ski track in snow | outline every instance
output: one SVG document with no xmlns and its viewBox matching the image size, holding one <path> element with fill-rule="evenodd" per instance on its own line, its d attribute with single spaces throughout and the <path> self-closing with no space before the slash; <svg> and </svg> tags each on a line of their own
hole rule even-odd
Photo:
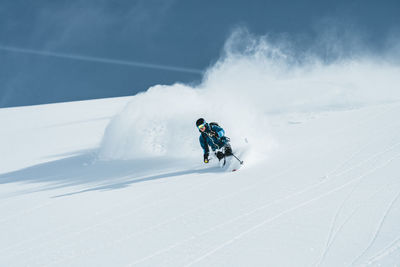
<svg viewBox="0 0 400 267">
<path fill-rule="evenodd" d="M 12 249 L 14 249 L 26 244 L 29 243 L 35 242 L 47 237 L 53 235 L 53 234 L 62 233 L 62 231 L 72 227 L 71 224 L 66 224 L 49 231 L 41 234 L 37 236 L 13 245 L 6 248 L 0 251 L 0 253 L 4 253 Z M 92 218 L 106 213 L 116 208 L 127 205 L 127 203 L 119 203 L 121 204 L 114 205 L 101 211 L 97 211 L 93 214 L 89 214 Z M 146 195 L 147 191 L 142 191 L 136 198 L 132 199 L 133 201 L 131 202 L 134 202 L 141 198 L 141 197 Z M 62 201 L 62 197 L 52 201 L 54 203 L 52 204 L 57 204 L 57 201 Z M 27 251 L 20 252 L 17 256 L 22 254 Z M 152 192 L 156 190 L 151 191 Z"/>
<path fill-rule="evenodd" d="M 20 211 L 7 217 L 0 221 L 0 224 L 2 224 L 14 219 L 22 216 L 26 216 L 29 213 L 47 206 L 53 205 L 54 204 L 54 200 L 51 200 L 46 202 Z"/>
<path fill-rule="evenodd" d="M 22 256 L 26 265 L 34 264 L 37 259 L 43 259 L 42 253 L 28 253 L 32 251 L 46 251 L 46 247 L 57 245 L 58 252 L 50 254 L 46 259 L 47 263 L 40 266 L 57 265 L 102 250 L 115 247 L 122 242 L 153 231 L 187 216 L 194 215 L 212 205 L 233 198 L 274 179 L 281 177 L 291 171 L 296 170 L 301 164 L 292 164 L 292 166 L 267 178 L 251 179 L 251 184 L 207 202 L 203 202 L 194 209 L 188 209 L 176 214 L 171 213 L 162 221 L 155 224 L 146 225 L 138 231 L 129 233 L 121 238 L 76 251 L 75 247 L 79 247 L 79 242 L 89 241 L 90 236 L 81 234 L 90 232 L 99 233 L 102 227 L 112 224 L 118 220 L 130 218 L 130 217 L 166 201 L 173 200 L 182 195 L 214 183 L 221 178 L 225 178 L 227 174 L 222 173 L 204 181 L 201 176 L 197 177 L 195 186 L 191 183 L 175 188 L 174 192 L 166 197 L 156 199 L 123 213 L 112 213 L 110 217 L 103 216 L 118 207 L 128 207 L 136 202 L 163 190 L 164 183 L 140 191 L 140 195 L 130 198 L 128 202 L 124 202 L 101 209 L 90 214 L 91 219 L 85 222 L 66 223 L 56 228 L 29 238 L 1 249 L 0 254 L 15 253 L 14 258 Z M 365 144 L 349 155 L 336 166 L 333 170 L 326 172 L 325 179 L 303 188 L 297 188 L 294 192 L 268 202 L 263 201 L 233 216 L 229 219 L 221 221 L 208 228 L 156 250 L 152 248 L 147 255 L 131 262 L 128 266 L 133 266 L 144 262 L 221 228 L 269 208 L 304 194 L 309 193 L 323 185 L 333 182 L 342 182 L 342 177 L 354 170 L 360 171 L 354 177 L 348 180 L 343 179 L 343 183 L 332 188 L 320 190 L 293 204 L 290 201 L 285 209 L 260 220 L 248 223 L 245 229 L 217 241 L 216 245 L 207 247 L 205 252 L 201 255 L 193 256 L 185 266 L 192 266 L 215 254 L 260 228 L 286 215 L 342 190 L 354 185 L 336 210 L 333 219 L 330 223 L 326 243 L 316 265 L 322 265 L 339 235 L 347 224 L 367 202 L 379 193 L 381 189 L 388 185 L 383 186 L 368 197 L 364 197 L 363 202 L 356 207 L 341 221 L 341 216 L 350 199 L 365 179 L 371 174 L 398 159 L 400 155 L 397 150 L 400 144 L 392 141 L 390 146 L 371 155 L 355 164 L 351 164 L 352 160 L 366 149 L 372 142 Z M 381 218 L 376 218 L 379 222 L 368 243 L 358 256 L 353 260 L 353 264 L 357 264 L 367 253 L 375 243 L 400 196 L 399 191 L 396 196 L 389 201 Z M 61 197 L 21 210 L 2 219 L 0 223 L 7 223 L 49 206 L 57 206 L 65 198 Z M 367 261 L 366 264 L 371 264 L 389 255 L 400 248 L 400 236 L 396 238 Z M 365 117 L 355 123 L 361 125 L 370 121 L 371 117 L 384 114 L 394 106 L 386 106 L 384 110 Z M 175 175 L 173 179 L 167 179 L 166 183 L 178 183 Z M 346 134 L 343 129 L 339 127 L 333 132 Z M 377 128 L 376 132 L 385 132 L 387 127 Z M 303 144 L 311 143 L 314 139 L 310 138 Z M 90 225 L 91 221 L 98 222 Z M 375 136 L 375 141 L 380 138 Z M 127 176 L 121 179 L 131 178 Z M 52 236 L 56 237 L 52 239 L 48 239 Z M 290 149 L 295 150 L 297 146 Z M 366 166 L 370 168 L 363 169 Z M 391 152 L 390 156 L 386 155 Z"/>
<path fill-rule="evenodd" d="M 122 214 L 118 216 L 113 217 L 95 224 L 90 225 L 87 227 L 82 228 L 78 231 L 68 232 L 68 233 L 51 240 L 49 244 L 43 244 L 39 247 L 37 246 L 24 251 L 19 251 L 21 252 L 16 255 L 19 256 L 26 253 L 33 249 L 37 249 L 41 247 L 45 247 L 50 244 L 66 238 L 66 236 L 72 238 L 86 232 L 91 231 L 99 227 L 113 222 L 132 215 L 136 213 L 149 208 L 165 201 L 172 198 L 176 198 L 176 195 L 170 195 L 170 196 L 156 200 L 156 201 L 138 207 L 138 208 L 130 210 L 130 211 Z M 198 184 L 192 185 L 191 184 L 190 189 L 183 189 L 175 194 L 184 193 L 191 190 L 195 190 L 202 186 L 205 186 L 209 184 L 215 182 L 211 179 L 206 182 L 202 181 Z M 67 243 L 62 246 L 59 246 L 58 249 L 61 249 L 73 245 L 69 243 Z M 148 194 L 142 194 L 145 195 L 153 194 L 155 191 L 159 191 L 160 189 L 155 190 L 149 190 L 152 192 L 145 192 Z M 126 202 L 122 204 L 117 206 L 126 206 Z M 115 207 L 111 208 L 108 208 L 107 211 L 114 209 Z M 137 201 L 132 201 L 130 202 L 134 203 Z M 68 228 L 68 225 L 64 226 Z M 79 240 L 82 241 L 82 239 Z"/>
<path fill-rule="evenodd" d="M 399 249 L 400 249 L 400 237 L 398 237 L 395 239 L 388 245 L 381 250 L 367 261 L 366 265 L 371 265 L 378 261 L 382 259 Z"/>
<path fill-rule="evenodd" d="M 392 157 L 387 161 L 383 164 L 377 167 L 373 168 L 368 172 L 364 174 L 352 179 L 346 183 L 333 189 L 326 192 L 318 196 L 317 196 L 284 211 L 270 218 L 259 223 L 235 236 L 231 239 L 223 243 L 210 251 L 199 257 L 194 260 L 185 266 L 186 267 L 191 266 L 201 261 L 222 249 L 228 246 L 246 235 L 263 226 L 289 213 L 307 205 L 316 201 L 322 198 L 330 195 L 350 185 L 372 173 L 379 169 L 384 167 L 399 157 L 400 153 Z"/>
<path fill-rule="evenodd" d="M 189 238 L 174 244 L 145 257 L 130 264 L 127 266 L 132 266 L 145 261 L 170 250 L 189 241 L 211 232 L 226 225 L 248 216 L 256 212 L 261 210 L 283 202 L 283 201 L 299 195 L 309 191 L 315 188 L 321 184 L 327 181 L 323 181 L 316 185 L 313 185 L 295 193 L 284 197 L 284 198 L 279 199 L 272 202 L 267 203 L 267 204 L 240 215 L 229 220 L 223 222 L 208 229 Z"/>
<path fill-rule="evenodd" d="M 63 259 L 52 263 L 53 264 L 58 264 L 67 260 L 75 257 L 89 254 L 101 249 L 112 247 L 117 244 L 130 239 L 137 236 L 149 231 L 154 230 L 171 222 L 175 221 L 192 213 L 194 213 L 203 209 L 206 209 L 207 206 L 212 206 L 212 205 L 221 201 L 227 199 L 234 197 L 244 192 L 252 189 L 259 186 L 264 183 L 268 182 L 271 179 L 275 179 L 283 175 L 292 169 L 287 169 L 280 172 L 267 180 L 263 179 L 256 182 L 249 186 L 241 188 L 241 189 L 232 193 L 223 196 L 208 202 L 197 208 L 193 210 L 193 209 L 175 216 L 162 222 L 155 225 L 147 228 L 138 232 L 133 233 L 121 239 L 118 239 L 109 244 L 107 244 L 101 247 L 94 248 L 90 251 L 82 252 L 78 255 L 71 256 L 67 259 Z M 145 260 L 140 260 L 143 261 Z"/>
<path fill-rule="evenodd" d="M 316 266 L 320 266 L 321 264 L 324 260 L 332 241 L 333 237 L 332 237 L 334 229 L 335 226 L 338 219 L 339 215 L 344 207 L 345 204 L 347 200 L 351 197 L 352 193 L 356 188 L 356 186 L 355 186 L 342 203 L 336 212 L 333 220 L 330 227 L 328 238 L 323 251 L 320 258 L 316 264 Z M 341 169 L 342 165 L 343 166 L 352 159 L 364 149 L 364 147 L 368 147 L 365 145 L 366 146 L 362 147 L 355 152 L 342 164 L 336 169 L 335 168 L 334 173 Z M 331 175 L 327 175 L 327 177 L 329 176 Z"/>
<path fill-rule="evenodd" d="M 338 220 L 338 218 L 345 206 L 346 202 L 350 199 L 353 194 L 358 188 L 363 180 L 361 178 L 358 183 L 353 187 L 340 206 L 335 214 L 333 221 L 330 228 L 328 238 L 321 256 L 315 266 L 320 266 L 324 260 L 329 250 L 337 236 L 350 219 L 354 216 L 356 212 L 360 207 L 364 205 L 366 200 L 373 198 L 384 186 L 381 187 L 381 189 L 377 190 L 372 196 L 367 199 L 356 208 L 354 210 L 344 221 L 339 227 L 335 233 L 334 230 L 336 224 Z M 398 146 L 398 142 L 397 144 L 391 146 L 387 149 L 372 156 L 364 161 L 366 164 L 370 160 L 382 155 L 393 149 Z M 360 149 L 358 152 L 362 151 Z"/>
<path fill-rule="evenodd" d="M 324 260 L 327 254 L 329 249 L 331 246 L 336 234 L 340 233 L 339 229 L 335 234 L 334 229 L 338 220 L 339 216 L 343 210 L 347 202 L 358 188 L 363 180 L 360 180 L 353 188 L 342 202 L 335 214 L 332 222 L 330 228 L 326 244 L 320 258 L 316 264 L 316 266 L 320 266 Z M 397 147 L 400 143 L 395 143 L 395 145 L 388 146 L 389 148 L 377 153 L 353 166 L 351 169 L 354 169 L 354 167 L 359 166 L 381 156 Z M 369 143 L 363 146 L 351 155 L 346 162 L 348 162 L 352 159 L 364 149 L 373 142 L 369 142 Z M 334 174 L 334 176 L 339 176 L 348 171 L 347 170 L 338 174 Z M 341 228 L 345 225 L 343 224 L 339 227 Z M 340 168 L 336 169 L 339 170 Z M 351 215 L 348 219 L 352 216 Z"/>
<path fill-rule="evenodd" d="M 227 221 L 221 223 L 209 229 L 187 239 L 174 244 L 163 249 L 159 250 L 154 253 L 136 261 L 127 266 L 133 266 L 140 263 L 150 259 L 156 256 L 166 252 L 185 243 L 208 233 L 228 224 L 248 216 L 256 212 L 280 203 L 284 201 L 294 197 L 305 193 L 310 191 L 327 182 L 332 179 L 326 179 L 322 181 L 307 187 L 306 188 L 295 193 L 274 201 L 262 206 L 256 208 L 252 210 Z M 396 156 L 391 159 L 381 166 L 375 168 L 365 174 L 353 179 L 345 184 L 327 192 L 327 193 L 312 199 L 294 207 L 287 210 L 262 223 L 261 225 L 254 228 L 250 228 L 250 231 L 245 231 L 243 235 L 241 233 L 239 236 L 232 239 L 233 241 L 250 232 L 260 227 L 265 224 L 270 222 L 286 214 L 299 208 L 315 201 L 325 196 L 335 192 L 347 186 L 368 175 L 376 170 L 381 168 L 385 166 L 395 159 L 400 154 L 396 154 Z M 223 246 L 219 247 L 210 254 L 208 254 L 204 257 L 202 257 L 199 261 L 204 258 L 221 249 L 232 242 L 229 241 L 223 244 Z M 380 152 L 369 158 L 369 159 L 374 158 L 388 151 L 392 150 L 396 146 L 392 146 L 383 152 Z M 348 169 L 335 176 L 331 176 L 331 178 L 344 174 L 355 168 L 355 166 L 353 166 Z M 186 266 L 190 266 L 190 264 Z"/>
<path fill-rule="evenodd" d="M 387 187 L 387 185 L 383 186 L 377 190 L 368 198 L 362 203 L 360 204 L 355 208 L 353 210 L 345 219 L 342 224 L 338 227 L 336 231 L 334 231 L 334 225 L 336 225 L 338 215 L 344 207 L 344 203 L 348 200 L 354 191 L 358 184 L 353 187 L 352 191 L 348 194 L 345 200 L 342 204 L 340 208 L 338 210 L 335 215 L 334 224 L 330 227 L 329 237 L 326 244 L 325 245 L 323 252 L 320 258 L 316 264 L 316 266 L 321 266 L 324 261 L 331 247 L 338 236 L 338 235 L 342 230 L 344 227 L 353 217 L 361 207 L 365 206 L 367 201 L 371 199 L 372 199 L 385 188 Z"/>
<path fill-rule="evenodd" d="M 380 232 L 382 231 L 383 225 L 387 218 L 394 205 L 400 197 L 400 190 L 388 205 L 374 233 L 372 238 L 364 250 L 353 260 L 351 264 L 352 266 L 356 264 L 367 252 L 372 246 L 375 242 Z"/>
<path fill-rule="evenodd" d="M 157 189 L 153 189 L 146 191 L 141 191 L 139 195 L 132 199 L 130 199 L 130 203 L 134 203 L 139 199 L 146 196 L 151 195 L 155 192 L 160 190 L 158 187 Z M 91 217 L 103 214 L 113 210 L 116 208 L 125 206 L 130 204 L 125 202 L 123 202 L 116 205 L 109 207 L 102 211 L 98 211 L 94 214 L 91 214 Z M 38 206 L 30 209 L 38 209 L 50 205 L 57 204 L 57 201 L 62 201 L 62 198 L 57 198 L 49 201 L 42 205 L 38 205 Z M 82 233 L 92 227 L 94 228 L 101 225 L 106 224 L 120 218 L 119 216 L 118 218 L 110 219 L 91 226 L 83 229 Z M 148 206 L 153 206 L 160 202 L 166 199 L 162 199 L 153 202 L 155 203 L 149 203 L 144 206 L 139 206 L 138 210 L 146 209 Z M 205 182 L 201 180 L 200 181 L 199 185 L 192 185 L 191 188 L 194 189 L 197 187 L 209 184 L 214 181 L 210 180 Z M 47 235 L 52 233 L 56 233 L 65 228 L 67 228 L 71 225 L 67 224 L 57 229 L 43 235 Z M 71 232 L 67 234 L 69 235 L 78 234 L 82 232 Z M 38 237 L 32 240 L 37 240 L 41 238 L 40 236 Z M 6 251 L 10 248 L 7 248 L 1 251 L 2 252 Z M 140 179 L 144 177 L 141 176 L 140 177 L 136 177 L 136 179 Z M 24 241 L 20 243 L 22 244 L 29 241 Z M 125 214 L 121 216 L 125 218 Z M 23 215 L 22 213 L 17 215 Z M 59 239 L 63 239 L 60 236 Z M 133 178 L 131 177 L 125 177 L 128 178 Z M 133 212 L 137 210 L 132 210 Z M 51 240 L 54 241 L 56 240 Z"/>
<path fill-rule="evenodd" d="M 340 164 L 332 171 L 329 173 L 333 174 L 337 173 L 339 170 L 344 168 L 347 164 L 364 150 L 376 140 L 372 139 L 367 142 L 367 143 L 363 145 L 355 151 L 345 160 Z M 364 120 L 357 121 L 357 125 L 360 126 L 363 124 L 368 123 L 372 118 L 376 118 L 376 119 L 386 114 L 393 109 L 398 108 L 397 104 L 393 107 L 386 107 L 379 113 L 373 113 L 375 114 L 369 116 L 365 116 Z M 383 135 L 387 129 L 383 127 L 376 130 L 381 133 L 380 136 L 384 136 Z M 381 152 L 386 154 L 387 149 Z M 393 147 L 391 146 L 390 145 L 389 149 L 390 151 Z M 366 161 L 371 159 L 372 158 L 367 158 Z M 362 165 L 365 161 L 362 161 L 361 163 Z M 376 155 L 379 157 L 380 153 Z M 395 143 L 394 147 L 397 146 Z M 327 176 L 329 175 L 328 173 Z M 339 175 L 341 174 L 336 174 Z"/>
<path fill-rule="evenodd" d="M 364 164 L 369 162 L 371 160 L 380 156 L 381 156 L 386 153 L 396 148 L 400 145 L 400 142 L 398 142 L 386 149 L 371 156 L 363 160 L 349 168 L 348 169 L 341 172 L 337 174 L 334 175 L 336 176 L 340 176 L 355 169 L 356 168 Z"/>
</svg>

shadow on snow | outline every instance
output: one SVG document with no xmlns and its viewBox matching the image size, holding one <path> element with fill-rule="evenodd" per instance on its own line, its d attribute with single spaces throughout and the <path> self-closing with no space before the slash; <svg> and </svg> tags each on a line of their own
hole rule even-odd
<svg viewBox="0 0 400 267">
<path fill-rule="evenodd" d="M 39 189 L 29 190 L 24 193 L 55 189 L 71 186 L 92 186 L 89 188 L 74 192 L 55 196 L 58 197 L 93 191 L 100 191 L 118 189 L 137 183 L 183 175 L 221 172 L 221 169 L 217 167 L 204 168 L 187 159 L 181 159 L 161 157 L 155 158 L 143 158 L 132 160 L 104 161 L 96 160 L 96 155 L 95 151 L 81 151 L 83 152 L 66 155 L 61 155 L 69 157 L 49 162 L 40 164 L 0 175 L 0 184 L 15 183 L 44 183 Z"/>
</svg>

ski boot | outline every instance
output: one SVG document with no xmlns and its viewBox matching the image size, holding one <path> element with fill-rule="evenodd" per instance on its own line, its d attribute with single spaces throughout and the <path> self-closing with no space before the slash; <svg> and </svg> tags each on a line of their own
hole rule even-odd
<svg viewBox="0 0 400 267">
<path fill-rule="evenodd" d="M 222 151 L 217 151 L 219 152 L 216 152 L 216 157 L 217 157 L 220 162 L 224 157 L 225 156 L 224 153 L 220 152 Z"/>
</svg>

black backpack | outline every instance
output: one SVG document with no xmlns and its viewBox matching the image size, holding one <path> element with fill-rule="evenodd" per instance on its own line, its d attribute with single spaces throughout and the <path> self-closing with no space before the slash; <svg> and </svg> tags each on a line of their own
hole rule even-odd
<svg viewBox="0 0 400 267">
<path fill-rule="evenodd" d="M 220 127 L 218 123 L 216 122 L 209 122 L 211 123 L 207 123 L 211 126 L 209 127 L 216 126 Z"/>
</svg>

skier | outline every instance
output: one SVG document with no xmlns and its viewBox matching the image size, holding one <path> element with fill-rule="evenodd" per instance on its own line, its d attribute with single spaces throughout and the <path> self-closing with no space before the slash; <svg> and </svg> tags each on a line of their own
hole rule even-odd
<svg viewBox="0 0 400 267">
<path fill-rule="evenodd" d="M 232 151 L 231 147 L 229 143 L 229 138 L 225 136 L 225 132 L 216 122 L 206 123 L 204 119 L 201 118 L 196 121 L 196 125 L 200 132 L 201 133 L 199 138 L 200 144 L 203 149 L 204 153 L 204 163 L 209 163 L 209 157 L 210 147 L 215 154 L 219 161 L 226 156 L 232 156 Z"/>
</svg>

